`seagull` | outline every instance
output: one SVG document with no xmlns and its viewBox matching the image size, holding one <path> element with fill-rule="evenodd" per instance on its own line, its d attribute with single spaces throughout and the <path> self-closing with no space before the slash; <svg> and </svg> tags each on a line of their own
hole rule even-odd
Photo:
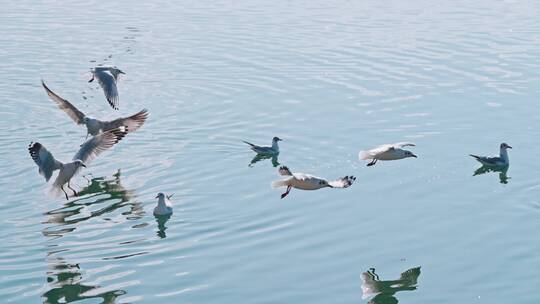
<svg viewBox="0 0 540 304">
<path fill-rule="evenodd" d="M 396 160 L 411 157 L 418 158 L 412 152 L 402 149 L 403 147 L 408 146 L 415 146 L 415 143 L 405 142 L 399 142 L 401 143 L 389 144 L 385 144 L 377 147 L 370 150 L 364 151 L 359 151 L 359 159 L 364 160 L 371 159 L 372 161 L 366 165 L 368 166 L 373 166 L 379 160 Z"/>
<path fill-rule="evenodd" d="M 126 73 L 115 67 L 96 67 L 91 70 L 92 74 L 92 78 L 87 82 L 92 82 L 96 77 L 104 92 L 107 100 L 113 109 L 118 110 L 119 99 L 118 95 L 117 84 L 116 86 L 118 75 Z"/>
<path fill-rule="evenodd" d="M 347 188 L 352 185 L 356 178 L 353 176 L 346 176 L 337 180 L 333 181 L 328 181 L 325 179 L 311 175 L 302 173 L 292 173 L 287 166 L 281 166 L 278 171 L 280 175 L 285 176 L 289 176 L 286 179 L 272 182 L 272 188 L 282 187 L 286 186 L 287 188 L 286 192 L 281 195 L 282 199 L 288 195 L 292 187 L 303 190 L 316 190 L 322 188 L 328 187 L 333 188 Z"/>
<path fill-rule="evenodd" d="M 169 215 L 173 213 L 172 204 L 170 200 L 170 199 L 173 195 L 166 196 L 164 193 L 158 193 L 158 195 L 154 198 L 158 198 L 158 205 L 154 208 L 153 213 L 153 214 L 158 216 L 163 215 Z"/>
<path fill-rule="evenodd" d="M 30 155 L 39 168 L 39 172 L 45 179 L 48 182 L 55 170 L 60 170 L 60 171 L 54 183 L 54 187 L 59 188 L 63 191 L 67 200 L 69 199 L 67 194 L 63 187 L 67 182 L 67 187 L 74 192 L 74 195 L 77 196 L 77 192 L 70 186 L 70 181 L 73 176 L 78 173 L 81 167 L 87 167 L 91 160 L 107 149 L 119 142 L 127 133 L 124 126 L 100 134 L 88 140 L 82 144 L 79 150 L 75 155 L 72 162 L 67 163 L 63 163 L 55 159 L 53 155 L 39 142 L 31 142 L 28 148 Z"/>
<path fill-rule="evenodd" d="M 270 147 L 259 146 L 246 141 L 242 141 L 245 143 L 251 146 L 251 150 L 259 154 L 274 155 L 279 154 L 279 149 L 278 142 L 283 140 L 277 137 L 274 137 L 272 141 L 272 146 Z"/>
<path fill-rule="evenodd" d="M 500 144 L 500 152 L 499 157 L 487 157 L 479 156 L 471 154 L 470 155 L 483 165 L 486 166 L 494 166 L 498 167 L 507 166 L 509 165 L 509 160 L 507 150 L 508 148 L 512 149 L 512 147 L 505 143 Z"/>
<path fill-rule="evenodd" d="M 108 131 L 122 126 L 126 126 L 130 133 L 135 131 L 144 124 L 148 116 L 148 111 L 144 109 L 128 117 L 119 118 L 111 121 L 104 121 L 92 118 L 87 116 L 68 101 L 62 98 L 49 89 L 42 79 L 42 85 L 50 98 L 56 103 L 58 107 L 66 113 L 76 124 L 80 125 L 84 124 L 87 129 L 87 139 L 89 134 L 90 135 L 94 136 L 102 132 Z"/>
</svg>

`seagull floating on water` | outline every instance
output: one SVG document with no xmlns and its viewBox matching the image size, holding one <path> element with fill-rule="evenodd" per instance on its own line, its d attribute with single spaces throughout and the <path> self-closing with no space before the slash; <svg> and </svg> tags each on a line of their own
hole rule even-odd
<svg viewBox="0 0 540 304">
<path fill-rule="evenodd" d="M 111 121 L 103 121 L 89 117 L 68 101 L 60 97 L 47 87 L 42 80 L 42 85 L 51 99 L 56 103 L 58 107 L 66 113 L 76 124 L 80 125 L 84 124 L 87 129 L 87 138 L 89 134 L 94 136 L 100 133 L 124 126 L 129 130 L 129 133 L 133 132 L 140 128 L 145 122 L 148 116 L 148 111 L 144 109 L 128 117 L 119 118 Z"/>
<path fill-rule="evenodd" d="M 107 100 L 113 109 L 118 110 L 119 101 L 117 85 L 118 74 L 126 74 L 119 69 L 115 67 L 96 67 L 91 70 L 92 74 L 92 78 L 87 82 L 92 82 L 96 78 L 98 82 L 104 91 Z"/>
<path fill-rule="evenodd" d="M 406 146 L 415 146 L 415 143 L 405 142 L 399 142 L 401 143 L 389 144 L 385 144 L 377 147 L 370 150 L 364 151 L 359 151 L 359 159 L 364 160 L 371 159 L 372 161 L 366 165 L 369 166 L 373 166 L 379 160 L 385 161 L 390 160 L 395 160 L 412 157 L 416 158 L 418 157 L 408 150 L 401 149 Z"/>
<path fill-rule="evenodd" d="M 353 176 L 346 176 L 334 181 L 328 181 L 325 179 L 311 175 L 302 173 L 292 173 L 287 166 L 281 166 L 278 171 L 280 175 L 285 176 L 289 176 L 286 179 L 272 182 L 272 188 L 283 187 L 287 187 L 286 192 L 281 195 L 282 199 L 287 196 L 292 188 L 304 190 L 315 190 L 326 187 L 333 188 L 347 188 L 352 185 L 356 178 Z"/>
<path fill-rule="evenodd" d="M 509 164 L 509 159 L 507 151 L 507 149 L 512 149 L 512 147 L 505 143 L 500 144 L 500 152 L 499 157 L 489 157 L 479 156 L 471 154 L 470 155 L 483 165 L 486 166 L 508 166 Z"/>
<path fill-rule="evenodd" d="M 154 209 L 153 214 L 156 215 L 169 215 L 173 213 L 172 204 L 171 200 L 170 202 L 171 195 L 168 196 L 163 193 L 158 193 L 158 195 L 154 198 L 158 198 L 158 204 Z"/>
<path fill-rule="evenodd" d="M 75 155 L 72 162 L 67 163 L 63 163 L 55 159 L 53 155 L 43 145 L 38 142 L 30 143 L 28 150 L 32 158 L 39 168 L 39 172 L 48 182 L 55 170 L 60 170 L 60 171 L 54 183 L 54 187 L 59 188 L 63 191 L 67 200 L 69 199 L 67 194 L 63 187 L 67 182 L 67 186 L 77 197 L 77 193 L 70 185 L 70 181 L 73 176 L 78 173 L 81 167 L 87 167 L 91 160 L 107 149 L 119 142 L 127 133 L 124 126 L 97 135 L 86 141 Z"/>
<path fill-rule="evenodd" d="M 245 143 L 249 145 L 253 151 L 259 154 L 263 154 L 272 155 L 279 154 L 279 149 L 278 142 L 283 140 L 277 137 L 274 137 L 272 141 L 272 146 L 270 147 L 259 146 L 246 141 L 242 141 Z"/>
</svg>

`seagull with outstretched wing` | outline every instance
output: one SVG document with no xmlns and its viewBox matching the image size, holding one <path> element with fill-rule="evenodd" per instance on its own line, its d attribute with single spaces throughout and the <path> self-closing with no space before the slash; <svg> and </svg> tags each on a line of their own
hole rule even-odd
<svg viewBox="0 0 540 304">
<path fill-rule="evenodd" d="M 347 188 L 352 185 L 356 178 L 353 176 L 346 176 L 333 181 L 329 181 L 323 178 L 317 177 L 309 174 L 301 173 L 292 173 L 287 166 L 281 166 L 278 171 L 280 175 L 288 177 L 284 179 L 279 181 L 275 181 L 271 184 L 273 188 L 282 187 L 287 187 L 286 192 L 281 195 L 282 199 L 287 196 L 292 188 L 304 190 L 315 190 L 327 187 L 332 188 Z"/>
<path fill-rule="evenodd" d="M 87 129 L 87 137 L 89 134 L 94 136 L 102 132 L 105 132 L 122 126 L 126 127 L 128 133 L 134 132 L 144 124 L 149 114 L 147 110 L 144 109 L 130 116 L 109 121 L 105 121 L 92 118 L 86 115 L 67 100 L 61 97 L 48 88 L 46 84 L 42 80 L 42 85 L 49 97 L 55 102 L 59 109 L 63 110 L 77 125 L 85 125 Z"/>
<path fill-rule="evenodd" d="M 97 79 L 104 92 L 106 98 L 110 105 L 113 109 L 118 110 L 119 103 L 119 99 L 117 85 L 118 74 L 126 74 L 119 69 L 115 67 L 96 67 L 91 70 L 92 78 L 88 81 L 91 82 L 95 79 Z"/>
<path fill-rule="evenodd" d="M 67 187 L 73 191 L 74 195 L 78 194 L 70 185 L 71 178 L 77 174 L 81 167 L 86 167 L 96 157 L 104 151 L 110 148 L 121 140 L 127 133 L 124 127 L 120 127 L 97 135 L 86 141 L 75 155 L 72 161 L 67 163 L 63 163 L 55 159 L 53 155 L 39 142 L 31 143 L 28 148 L 30 155 L 39 168 L 39 173 L 44 176 L 46 181 L 49 181 L 54 171 L 59 170 L 59 173 L 54 183 L 54 187 L 59 188 L 64 192 L 66 199 L 69 199 L 67 194 L 63 187 L 67 182 Z"/>
<path fill-rule="evenodd" d="M 385 144 L 377 147 L 370 150 L 364 151 L 359 151 L 359 160 L 366 160 L 371 159 L 371 162 L 366 165 L 369 166 L 373 166 L 379 160 L 385 161 L 390 160 L 396 160 L 411 157 L 418 157 L 411 152 L 401 148 L 408 146 L 415 146 L 415 143 L 405 142 L 398 142 L 400 143 L 389 144 Z"/>
</svg>

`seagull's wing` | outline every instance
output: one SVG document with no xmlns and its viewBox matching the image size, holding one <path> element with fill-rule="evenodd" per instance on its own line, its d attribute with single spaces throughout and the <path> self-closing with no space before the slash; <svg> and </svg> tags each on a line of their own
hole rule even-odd
<svg viewBox="0 0 540 304">
<path fill-rule="evenodd" d="M 359 154 L 359 158 L 363 160 L 370 159 L 371 159 L 379 155 L 388 151 L 389 150 L 394 148 L 394 145 L 389 144 L 385 144 L 366 151 L 360 151 Z"/>
<path fill-rule="evenodd" d="M 245 143 L 249 145 L 254 148 L 256 147 L 260 147 L 258 146 L 246 141 L 242 141 Z"/>
<path fill-rule="evenodd" d="M 112 146 L 120 141 L 127 133 L 124 127 L 121 127 L 101 133 L 93 137 L 85 142 L 81 147 L 74 157 L 73 160 L 79 159 L 86 165 L 101 153 Z"/>
<path fill-rule="evenodd" d="M 483 164 L 494 165 L 496 165 L 502 161 L 500 157 L 487 157 L 474 155 L 470 154 L 470 156 L 474 157 L 476 160 Z"/>
<path fill-rule="evenodd" d="M 46 182 L 50 179 L 54 170 L 59 169 L 58 166 L 59 162 L 55 160 L 52 154 L 42 145 L 38 142 L 34 143 L 30 143 L 28 150 L 29 150 L 30 155 L 39 168 L 39 173 L 46 178 Z"/>
<path fill-rule="evenodd" d="M 401 142 L 393 144 L 393 147 L 396 148 L 402 148 L 408 146 L 417 146 L 413 143 L 409 142 Z"/>
<path fill-rule="evenodd" d="M 121 118 L 104 123 L 103 130 L 106 131 L 124 126 L 128 129 L 126 131 L 130 133 L 135 131 L 142 126 L 145 122 L 149 114 L 147 110 L 145 108 L 139 112 L 131 116 L 127 117 Z"/>
<path fill-rule="evenodd" d="M 353 183 L 356 179 L 356 177 L 352 176 L 346 176 L 344 177 L 334 181 L 331 181 L 328 183 L 331 187 L 336 188 L 347 188 L 353 184 Z"/>
<path fill-rule="evenodd" d="M 95 70 L 94 74 L 103 90 L 107 100 L 113 109 L 118 110 L 119 99 L 117 90 L 116 81 L 112 75 L 109 72 L 101 70 Z"/>
<path fill-rule="evenodd" d="M 293 175 L 289 169 L 289 168 L 285 166 L 281 166 L 283 167 L 280 167 L 278 171 L 280 175 L 285 176 L 291 176 Z"/>
<path fill-rule="evenodd" d="M 43 80 L 42 81 L 42 85 L 50 98 L 56 103 L 58 107 L 62 110 L 77 124 L 83 124 L 83 120 L 85 116 L 85 114 L 78 109 L 68 101 L 62 98 L 49 89 L 45 84 Z"/>
</svg>

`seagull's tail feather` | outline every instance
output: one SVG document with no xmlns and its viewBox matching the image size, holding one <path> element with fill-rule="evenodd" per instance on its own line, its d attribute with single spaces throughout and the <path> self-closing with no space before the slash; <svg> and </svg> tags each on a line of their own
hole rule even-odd
<svg viewBox="0 0 540 304">
<path fill-rule="evenodd" d="M 360 151 L 359 154 L 359 159 L 364 160 L 371 159 L 373 156 L 367 151 Z"/>
<path fill-rule="evenodd" d="M 251 146 L 252 147 L 256 146 L 255 145 L 249 142 L 245 141 L 242 141 L 245 143 Z"/>
<path fill-rule="evenodd" d="M 273 181 L 271 185 L 273 187 L 271 188 L 276 188 L 288 186 L 288 184 L 287 180 L 280 180 L 278 181 Z"/>
<path fill-rule="evenodd" d="M 470 154 L 469 155 L 479 161 L 481 157 L 476 155 Z"/>
</svg>

